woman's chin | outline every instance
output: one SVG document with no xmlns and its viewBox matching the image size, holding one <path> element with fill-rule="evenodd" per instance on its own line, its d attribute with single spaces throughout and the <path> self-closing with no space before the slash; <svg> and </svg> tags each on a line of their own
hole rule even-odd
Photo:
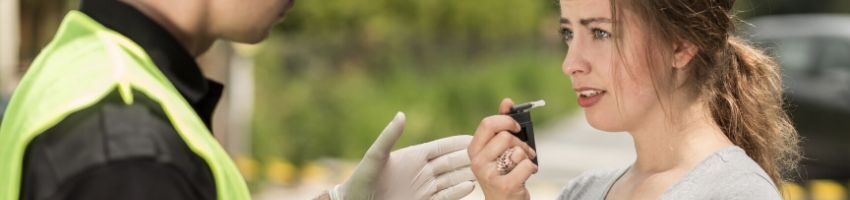
<svg viewBox="0 0 850 200">
<path fill-rule="evenodd" d="M 598 114 L 600 113 L 595 113 L 585 112 L 586 119 L 590 126 L 596 129 L 607 132 L 620 132 L 624 131 L 624 128 L 620 122 L 620 120 L 615 119 L 618 117 L 610 116 L 605 116 Z"/>
</svg>

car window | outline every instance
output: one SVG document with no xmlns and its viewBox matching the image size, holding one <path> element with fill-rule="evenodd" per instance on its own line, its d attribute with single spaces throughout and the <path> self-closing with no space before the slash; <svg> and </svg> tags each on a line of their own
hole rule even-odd
<svg viewBox="0 0 850 200">
<path fill-rule="evenodd" d="M 824 38 L 822 54 L 821 66 L 831 68 L 841 68 L 850 71 L 850 40 L 841 40 L 833 38 L 825 39 Z"/>
<path fill-rule="evenodd" d="M 776 58 L 781 67 L 791 70 L 801 70 L 812 66 L 814 62 L 813 53 L 815 50 L 815 40 L 807 38 L 784 38 L 780 39 L 768 40 L 765 42 L 770 54 Z"/>
</svg>

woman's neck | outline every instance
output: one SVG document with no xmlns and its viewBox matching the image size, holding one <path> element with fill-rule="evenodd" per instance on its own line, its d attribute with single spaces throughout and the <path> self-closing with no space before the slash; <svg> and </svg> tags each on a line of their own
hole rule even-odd
<svg viewBox="0 0 850 200">
<path fill-rule="evenodd" d="M 637 159 L 631 170 L 638 173 L 659 173 L 672 170 L 690 170 L 705 158 L 722 148 L 733 145 L 729 139 L 725 136 L 719 126 L 714 122 L 706 105 L 699 103 L 686 103 L 679 106 L 673 105 L 669 113 L 665 115 L 662 109 L 655 109 L 657 112 L 650 113 L 640 125 L 629 133 L 634 137 Z"/>
<path fill-rule="evenodd" d="M 208 9 L 202 2 L 196 1 L 166 1 L 144 0 L 124 0 L 122 1 L 137 9 L 145 15 L 156 22 L 170 33 L 192 56 L 196 57 L 207 51 L 211 46 L 215 40 L 209 29 L 207 13 Z"/>
</svg>

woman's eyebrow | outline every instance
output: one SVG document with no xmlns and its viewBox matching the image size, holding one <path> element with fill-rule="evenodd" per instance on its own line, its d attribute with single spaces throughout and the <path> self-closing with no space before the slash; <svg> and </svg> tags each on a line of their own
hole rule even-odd
<svg viewBox="0 0 850 200">
<path fill-rule="evenodd" d="M 579 20 L 579 24 L 586 26 L 592 23 L 612 23 L 613 20 L 609 19 L 610 18 L 599 17 L 596 17 L 592 18 L 587 18 L 581 19 Z M 561 19 L 560 17 L 560 23 L 563 24 L 571 24 L 570 20 L 562 17 Z"/>
</svg>

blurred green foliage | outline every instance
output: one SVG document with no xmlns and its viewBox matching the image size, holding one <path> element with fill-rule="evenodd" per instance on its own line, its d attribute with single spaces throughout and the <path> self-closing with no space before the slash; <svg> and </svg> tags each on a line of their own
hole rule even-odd
<svg viewBox="0 0 850 200">
<path fill-rule="evenodd" d="M 296 51 L 291 54 L 297 60 L 289 61 L 287 68 L 293 69 L 305 65 L 300 65 L 298 58 L 311 57 L 320 57 L 328 66 L 339 68 L 368 66 L 373 69 L 380 68 L 413 62 L 421 64 L 421 68 L 428 68 L 431 60 L 444 60 L 449 56 L 460 58 L 483 55 L 493 51 L 538 45 L 542 26 L 549 26 L 554 33 L 557 21 L 552 18 L 557 12 L 555 1 L 516 1 L 498 0 L 494 1 L 472 0 L 459 1 L 447 0 L 422 0 L 418 1 L 398 0 L 325 0 L 321 1 L 298 1 L 283 25 L 277 28 L 286 40 L 285 47 Z"/>
<path fill-rule="evenodd" d="M 505 97 L 513 97 L 517 102 L 544 99 L 550 102 L 548 106 L 534 111 L 535 122 L 540 125 L 563 116 L 575 108 L 574 98 L 567 78 L 561 73 L 559 65 L 561 57 L 553 53 L 533 52 L 517 52 L 523 54 L 495 57 L 491 60 L 446 62 L 432 67 L 439 68 L 426 75 L 416 70 L 417 66 L 397 66 L 378 74 L 366 70 L 341 73 L 321 68 L 317 68 L 296 76 L 274 67 L 258 66 L 257 73 L 257 92 L 253 143 L 257 157 L 282 156 L 298 164 L 321 157 L 338 156 L 350 159 L 359 159 L 381 130 L 397 111 L 406 112 L 408 121 L 405 132 L 398 146 L 405 146 L 450 135 L 471 134 L 483 117 L 496 113 L 500 100 Z M 263 63 L 279 63 L 280 57 L 264 53 L 260 59 Z M 468 67 L 468 65 L 487 66 L 483 67 Z"/>
<path fill-rule="evenodd" d="M 255 109 L 252 144 L 255 158 L 281 157 L 298 164 L 325 157 L 339 157 L 358 160 L 397 111 L 406 112 L 408 122 L 397 148 L 456 134 L 471 134 L 483 117 L 495 114 L 502 98 L 511 97 L 518 102 L 543 99 L 550 103 L 547 107 L 533 111 L 537 127 L 567 115 L 575 106 L 568 78 L 559 70 L 565 48 L 557 39 L 557 8 L 555 1 L 399 0 L 325 0 L 321 1 L 298 1 L 286 20 L 263 45 L 261 53 L 257 56 Z"/>
</svg>

